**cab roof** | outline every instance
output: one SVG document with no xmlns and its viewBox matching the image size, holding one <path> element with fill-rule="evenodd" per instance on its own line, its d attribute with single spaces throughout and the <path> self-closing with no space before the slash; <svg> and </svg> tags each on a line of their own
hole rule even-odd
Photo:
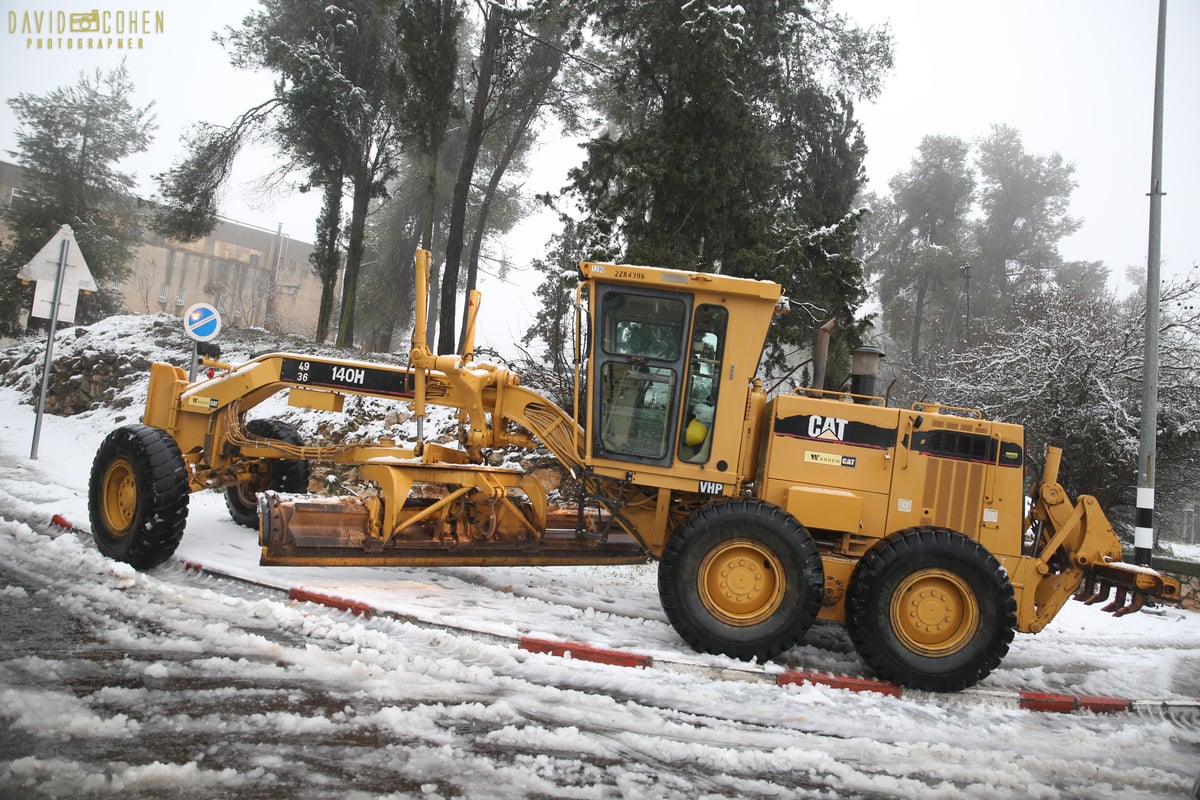
<svg viewBox="0 0 1200 800">
<path fill-rule="evenodd" d="M 782 287 L 774 282 L 707 273 L 644 266 L 582 261 L 579 265 L 580 272 L 585 280 L 650 288 L 675 289 L 686 287 L 691 289 L 775 301 L 782 295 Z"/>
</svg>

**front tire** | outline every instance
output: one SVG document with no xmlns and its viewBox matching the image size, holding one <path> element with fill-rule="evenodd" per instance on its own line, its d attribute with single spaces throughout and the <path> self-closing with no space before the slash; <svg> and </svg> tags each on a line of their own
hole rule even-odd
<svg viewBox="0 0 1200 800">
<path fill-rule="evenodd" d="M 302 492 L 307 489 L 309 478 L 309 465 L 307 461 L 298 459 L 269 459 L 268 464 L 269 477 L 264 485 L 237 484 L 226 487 L 224 494 L 227 507 L 233 520 L 243 526 L 257 529 L 259 524 L 258 508 L 259 492 L 268 489 L 287 493 Z M 295 445 L 303 445 L 303 440 L 296 428 L 285 422 L 273 419 L 255 419 L 246 423 L 246 430 L 253 435 Z"/>
<path fill-rule="evenodd" d="M 93 462 L 89 483 L 89 513 L 94 539 L 99 550 L 108 557 L 127 563 L 140 570 L 149 569 L 162 563 L 173 555 L 182 536 L 188 512 L 189 489 L 184 461 L 175 440 L 165 430 L 143 425 L 131 425 L 114 430 L 104 440 Z"/>
<path fill-rule="evenodd" d="M 941 528 L 923 527 L 902 532 L 880 542 L 859 562 L 848 589 L 847 629 L 859 655 L 879 675 L 900 685 L 930 691 L 957 691 L 970 686 L 987 676 L 1006 654 L 1016 627 L 1016 605 L 1013 589 L 1001 564 L 979 543 L 960 534 Z"/>
<path fill-rule="evenodd" d="M 686 519 L 668 540 L 659 568 L 659 589 L 662 606 L 675 629 L 694 649 L 744 660 L 756 659 L 765 662 L 798 643 L 817 617 L 823 594 L 823 566 L 816 545 L 800 523 L 778 508 L 756 500 L 739 499 L 706 507 Z"/>
</svg>

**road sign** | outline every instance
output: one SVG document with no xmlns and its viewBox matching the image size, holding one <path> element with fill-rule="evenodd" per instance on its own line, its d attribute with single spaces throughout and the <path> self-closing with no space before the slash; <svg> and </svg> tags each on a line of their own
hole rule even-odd
<svg viewBox="0 0 1200 800">
<path fill-rule="evenodd" d="M 33 302 L 30 315 L 37 318 L 48 319 L 58 322 L 74 323 L 78 291 L 97 291 L 98 287 L 90 272 L 70 226 L 64 224 L 31 261 L 18 271 L 18 279 L 36 282 Z"/>
<path fill-rule="evenodd" d="M 34 294 L 30 311 L 30 316 L 42 319 L 51 319 L 53 315 L 55 287 L 54 279 L 48 280 L 38 280 L 35 284 Z M 64 281 L 58 302 L 57 322 L 74 324 L 79 292 Z"/>
<path fill-rule="evenodd" d="M 31 316 L 49 319 L 47 342 L 31 449 L 31 459 L 37 459 L 41 427 L 53 356 L 54 335 L 59 321 L 74 322 L 75 306 L 78 293 L 82 288 L 94 292 L 97 288 L 69 225 L 63 224 L 58 232 L 18 274 L 22 280 L 36 280 L 35 296 Z"/>
<path fill-rule="evenodd" d="M 18 273 L 18 279 L 30 281 L 54 281 L 58 273 L 61 251 L 61 244 L 65 239 L 70 245 L 63 275 L 64 285 L 74 285 L 84 291 L 97 291 L 98 287 L 78 246 L 71 227 L 64 223 L 55 235 Z"/>
<path fill-rule="evenodd" d="M 188 308 L 183 317 L 185 329 L 188 336 L 199 342 L 208 342 L 215 338 L 221 330 L 221 320 L 220 315 L 216 308 L 206 303 L 196 303 Z"/>
</svg>

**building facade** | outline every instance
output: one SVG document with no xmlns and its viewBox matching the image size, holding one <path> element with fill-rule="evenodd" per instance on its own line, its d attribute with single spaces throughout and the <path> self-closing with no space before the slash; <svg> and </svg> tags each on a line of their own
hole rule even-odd
<svg viewBox="0 0 1200 800">
<path fill-rule="evenodd" d="M 217 308 L 226 324 L 238 327 L 258 327 L 312 337 L 315 332 L 321 292 L 320 283 L 309 267 L 312 245 L 292 239 L 280 231 L 271 231 L 222 219 L 210 235 L 191 243 L 178 242 L 149 231 L 135 257 L 130 278 L 121 287 L 126 307 L 133 313 L 181 313 L 195 302 L 208 302 Z"/>
</svg>

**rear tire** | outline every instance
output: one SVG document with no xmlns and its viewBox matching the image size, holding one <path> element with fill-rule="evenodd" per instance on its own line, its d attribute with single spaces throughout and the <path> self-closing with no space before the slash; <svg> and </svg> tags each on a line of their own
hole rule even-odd
<svg viewBox="0 0 1200 800">
<path fill-rule="evenodd" d="M 275 491 L 292 493 L 306 491 L 309 479 L 309 465 L 307 461 L 298 459 L 269 459 L 270 478 L 266 485 L 252 485 L 238 484 L 226 487 L 225 494 L 226 505 L 233 520 L 243 526 L 257 529 L 259 525 L 258 509 L 259 492 L 269 489 Z M 273 419 L 255 419 L 246 423 L 246 430 L 256 436 L 278 440 L 292 445 L 303 445 L 303 440 L 296 428 L 285 422 Z"/>
<path fill-rule="evenodd" d="M 847 629 L 859 655 L 879 675 L 902 686 L 931 691 L 957 691 L 970 686 L 987 676 L 1003 660 L 1016 627 L 1016 605 L 1013 589 L 1000 562 L 978 542 L 950 530 L 925 527 L 903 531 L 877 544 L 857 565 L 848 589 Z"/>
<path fill-rule="evenodd" d="M 660 599 L 670 622 L 685 641 L 698 651 L 727 655 L 736 659 L 767 661 L 798 643 L 815 620 L 823 595 L 823 564 L 814 542 L 800 523 L 776 507 L 755 500 L 739 499 L 708 506 L 687 518 L 671 536 L 663 552 L 658 575 Z"/>
<path fill-rule="evenodd" d="M 89 512 L 94 539 L 99 550 L 108 557 L 127 563 L 140 570 L 149 569 L 166 561 L 173 555 L 182 536 L 188 512 L 189 489 L 184 461 L 175 440 L 165 430 L 143 425 L 121 427 L 109 434 L 101 445 L 93 462 L 89 483 Z"/>
</svg>

